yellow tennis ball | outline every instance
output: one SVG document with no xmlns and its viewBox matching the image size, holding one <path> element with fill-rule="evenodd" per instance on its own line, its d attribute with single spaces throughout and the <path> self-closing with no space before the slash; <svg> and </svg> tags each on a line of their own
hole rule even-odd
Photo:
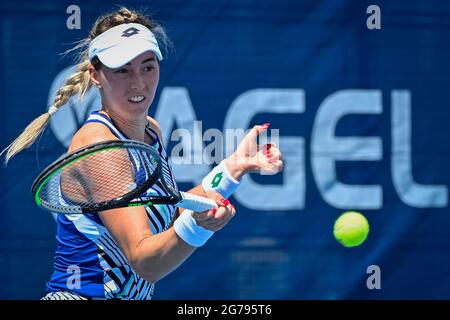
<svg viewBox="0 0 450 320">
<path fill-rule="evenodd" d="M 354 247 L 359 245 L 363 243 L 366 239 L 368 235 L 369 231 L 369 224 L 367 220 L 361 213 L 353 211 L 349 211 L 344 213 L 335 221 L 333 233 L 336 240 L 346 247 Z"/>
</svg>

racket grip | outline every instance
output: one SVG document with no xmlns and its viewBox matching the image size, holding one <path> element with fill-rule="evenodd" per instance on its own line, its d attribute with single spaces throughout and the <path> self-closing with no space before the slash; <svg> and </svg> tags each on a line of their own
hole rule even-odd
<svg viewBox="0 0 450 320">
<path fill-rule="evenodd" d="M 184 192 L 180 192 L 182 199 L 175 206 L 179 207 L 197 212 L 201 212 L 209 210 L 216 208 L 218 208 L 216 202 L 211 199 L 204 197 L 199 196 Z"/>
</svg>

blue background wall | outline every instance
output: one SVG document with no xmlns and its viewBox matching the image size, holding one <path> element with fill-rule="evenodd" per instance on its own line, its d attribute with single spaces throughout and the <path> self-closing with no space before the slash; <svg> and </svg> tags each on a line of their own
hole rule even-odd
<svg viewBox="0 0 450 320">
<path fill-rule="evenodd" d="M 279 210 L 283 193 L 278 190 L 265 197 L 244 185 L 240 196 L 231 199 L 238 209 L 238 216 L 184 264 L 157 285 L 154 299 L 375 299 L 450 298 L 450 215 L 448 203 L 450 114 L 448 106 L 450 95 L 450 3 L 445 1 L 222 1 L 191 0 L 187 1 L 127 1 L 123 5 L 146 9 L 164 23 L 176 49 L 162 64 L 159 91 L 150 111 L 151 115 L 166 115 L 177 108 L 176 92 L 180 90 L 192 105 L 196 118 L 203 121 L 203 128 L 222 128 L 234 102 L 253 89 L 262 94 L 286 92 L 279 100 L 268 100 L 269 111 L 254 112 L 247 125 L 268 122 L 280 129 L 281 147 L 287 157 L 285 173 L 272 177 L 251 177 L 264 191 L 274 186 L 298 185 L 285 194 L 286 206 Z M 114 8 L 112 2 L 86 1 L 43 1 L 4 2 L 0 3 L 0 82 L 0 102 L 2 114 L 0 121 L 0 147 L 4 148 L 33 119 L 46 110 L 59 74 L 74 61 L 60 56 L 75 41 L 85 37 L 97 16 Z M 30 184 L 41 170 L 64 152 L 68 137 L 59 137 L 55 132 L 82 122 L 82 112 L 76 116 L 68 110 L 97 107 L 94 92 L 87 101 L 73 100 L 64 115 L 57 118 L 34 146 L 16 157 L 7 167 L 0 169 L 2 213 L 0 219 L 0 299 L 39 299 L 52 270 L 55 229 L 53 217 L 36 207 L 30 195 Z M 332 228 L 335 219 L 347 209 L 357 209 L 367 217 L 371 225 L 370 237 L 361 247 L 345 249 L 333 239 Z M 324 149 L 317 145 L 330 127 L 331 114 L 352 106 L 369 109 L 340 117 L 333 133 L 336 137 L 360 137 L 360 147 L 345 149 L 335 167 L 336 179 L 320 181 L 320 173 L 330 176 L 323 164 L 339 152 L 336 143 Z M 364 199 L 341 191 L 334 195 L 338 182 L 362 186 L 357 193 L 369 185 L 378 185 L 378 190 Z M 75 3 L 81 8 L 81 30 L 66 29 L 66 7 Z M 368 30 L 366 7 L 375 3 L 381 8 L 381 30 Z M 369 265 L 378 265 L 381 271 L 381 290 L 369 290 L 366 285 Z M 167 135 L 181 125 L 159 118 Z M 182 177 L 179 182 L 182 189 L 190 188 L 194 182 Z M 367 151 L 368 137 L 377 138 L 379 144 Z M 361 149 L 366 161 L 347 161 L 349 157 L 356 157 Z M 164 91 L 175 100 L 165 103 L 160 100 Z M 293 111 L 283 111 L 292 97 Z M 179 174 L 189 176 L 188 169 L 178 169 Z M 245 101 L 257 104 L 257 96 Z M 255 200 L 251 206 L 243 198 Z"/>
</svg>

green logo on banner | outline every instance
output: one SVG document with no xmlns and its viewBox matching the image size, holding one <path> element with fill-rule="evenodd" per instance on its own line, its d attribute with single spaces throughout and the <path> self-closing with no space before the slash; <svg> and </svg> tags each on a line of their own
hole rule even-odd
<svg viewBox="0 0 450 320">
<path fill-rule="evenodd" d="M 219 185 L 223 177 L 223 172 L 220 172 L 216 174 L 212 180 L 211 185 L 213 188 L 217 188 Z"/>
</svg>

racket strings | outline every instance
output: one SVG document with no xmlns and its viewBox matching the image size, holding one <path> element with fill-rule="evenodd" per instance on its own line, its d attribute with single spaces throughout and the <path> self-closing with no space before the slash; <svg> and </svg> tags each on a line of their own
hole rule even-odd
<svg viewBox="0 0 450 320">
<path fill-rule="evenodd" d="M 130 194 L 134 193 L 152 178 L 158 170 L 158 160 L 144 150 L 137 149 L 115 148 L 106 148 L 89 153 L 71 161 L 49 179 L 40 192 L 41 201 L 56 205 L 55 210 L 63 210 L 69 206 L 78 206 L 84 208 L 92 207 L 97 204 L 123 198 Z"/>
</svg>

